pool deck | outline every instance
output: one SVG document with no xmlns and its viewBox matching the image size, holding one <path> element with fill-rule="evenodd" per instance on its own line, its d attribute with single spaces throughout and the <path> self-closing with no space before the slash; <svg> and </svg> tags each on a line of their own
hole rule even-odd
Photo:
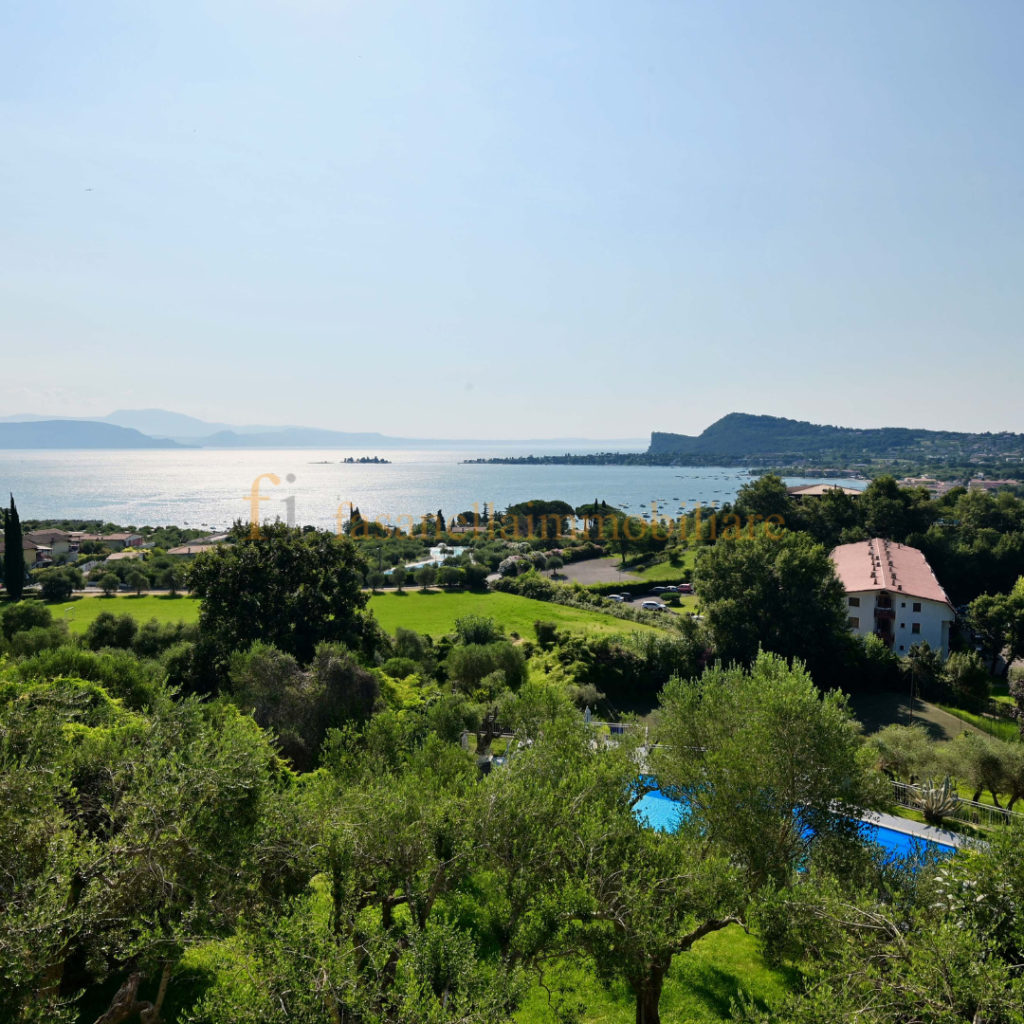
<svg viewBox="0 0 1024 1024">
<path fill-rule="evenodd" d="M 968 845 L 966 837 L 954 832 L 937 828 L 927 824 L 917 822 L 883 812 L 869 812 L 862 816 L 862 820 L 871 824 L 880 826 L 925 840 L 957 848 Z"/>
</svg>

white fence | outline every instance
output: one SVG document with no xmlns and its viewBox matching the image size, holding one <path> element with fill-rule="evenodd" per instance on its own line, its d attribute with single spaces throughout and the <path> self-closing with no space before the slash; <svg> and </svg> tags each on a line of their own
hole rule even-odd
<svg viewBox="0 0 1024 1024">
<path fill-rule="evenodd" d="M 1013 821 L 1024 821 L 1024 814 L 965 799 L 959 798 L 954 811 L 943 816 L 949 820 L 976 826 L 995 827 L 1007 824 Z M 918 798 L 921 793 L 920 787 L 892 780 L 891 782 L 895 803 L 906 808 L 920 810 L 921 806 Z"/>
</svg>

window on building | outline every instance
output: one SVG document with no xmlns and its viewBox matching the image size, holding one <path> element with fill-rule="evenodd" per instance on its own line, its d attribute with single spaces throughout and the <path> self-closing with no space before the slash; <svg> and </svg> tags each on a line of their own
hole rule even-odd
<svg viewBox="0 0 1024 1024">
<path fill-rule="evenodd" d="M 899 628 L 901 629 L 905 628 L 905 623 L 901 622 Z"/>
<path fill-rule="evenodd" d="M 914 602 L 912 608 L 913 612 L 921 612 L 921 607 L 922 607 L 920 602 Z"/>
<path fill-rule="evenodd" d="M 904 645 L 900 645 L 899 648 L 900 651 L 903 651 L 904 649 Z"/>
<path fill-rule="evenodd" d="M 850 597 L 848 602 L 850 607 L 860 607 L 860 597 Z"/>
<path fill-rule="evenodd" d="M 906 606 L 906 602 L 901 602 L 901 608 L 905 608 Z"/>
<path fill-rule="evenodd" d="M 859 617 L 849 617 L 848 622 L 849 628 L 854 629 L 859 629 Z"/>
<path fill-rule="evenodd" d="M 916 623 L 912 623 L 912 633 L 917 634 L 921 632 L 920 626 L 922 625 L 918 622 L 914 622 Z"/>
</svg>

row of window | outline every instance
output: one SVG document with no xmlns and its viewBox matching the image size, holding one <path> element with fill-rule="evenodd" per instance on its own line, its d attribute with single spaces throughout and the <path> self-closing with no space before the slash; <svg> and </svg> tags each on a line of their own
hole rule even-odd
<svg viewBox="0 0 1024 1024">
<path fill-rule="evenodd" d="M 859 617 L 848 617 L 848 624 L 851 629 L 859 629 L 860 625 L 860 621 Z M 911 631 L 915 634 L 920 634 L 921 630 L 921 623 L 917 622 L 913 622 L 911 625 Z M 906 623 L 900 623 L 900 627 L 901 629 L 905 628 Z"/>
<path fill-rule="evenodd" d="M 860 607 L 860 597 L 849 597 L 848 601 L 850 607 Z M 922 606 L 920 602 L 912 602 L 912 612 L 921 612 Z M 901 602 L 901 607 L 906 608 L 906 602 Z"/>
</svg>

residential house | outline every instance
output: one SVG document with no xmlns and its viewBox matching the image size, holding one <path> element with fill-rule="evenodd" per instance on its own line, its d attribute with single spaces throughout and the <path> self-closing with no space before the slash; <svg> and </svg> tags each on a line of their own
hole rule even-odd
<svg viewBox="0 0 1024 1024">
<path fill-rule="evenodd" d="M 52 557 L 71 554 L 71 536 L 69 532 L 58 529 L 41 529 L 26 532 L 24 536 L 40 545 L 50 548 Z"/>
<path fill-rule="evenodd" d="M 51 549 L 32 540 L 23 535 L 22 544 L 26 568 L 33 568 L 49 563 L 51 559 Z M 0 538 L 0 558 L 5 552 L 5 542 Z"/>
<path fill-rule="evenodd" d="M 905 655 L 915 643 L 926 641 L 934 649 L 947 653 L 949 648 L 949 634 L 956 613 L 921 550 L 874 537 L 870 540 L 837 546 L 831 556 L 845 591 L 849 629 L 857 635 L 877 634 L 897 654 Z"/>
<path fill-rule="evenodd" d="M 102 544 L 112 551 L 119 551 L 128 547 L 141 549 L 144 538 L 138 534 L 124 532 L 107 534 L 98 534 L 79 532 L 74 532 L 70 534 L 73 551 L 77 552 L 80 548 L 81 544 L 88 541 Z"/>
<path fill-rule="evenodd" d="M 208 544 L 192 542 L 188 544 L 168 549 L 167 554 L 172 556 L 185 557 L 192 557 L 205 552 L 214 550 L 217 546 L 216 544 Z"/>
<path fill-rule="evenodd" d="M 132 550 L 123 550 L 110 554 L 105 561 L 111 562 L 123 560 L 130 560 L 141 559 L 143 556 L 141 552 Z"/>
<path fill-rule="evenodd" d="M 862 492 L 855 488 L 846 487 L 838 484 L 819 483 L 819 484 L 806 485 L 787 488 L 789 495 L 798 502 L 810 497 L 820 497 L 826 493 L 836 491 L 843 493 L 852 498 L 858 498 Z"/>
</svg>

